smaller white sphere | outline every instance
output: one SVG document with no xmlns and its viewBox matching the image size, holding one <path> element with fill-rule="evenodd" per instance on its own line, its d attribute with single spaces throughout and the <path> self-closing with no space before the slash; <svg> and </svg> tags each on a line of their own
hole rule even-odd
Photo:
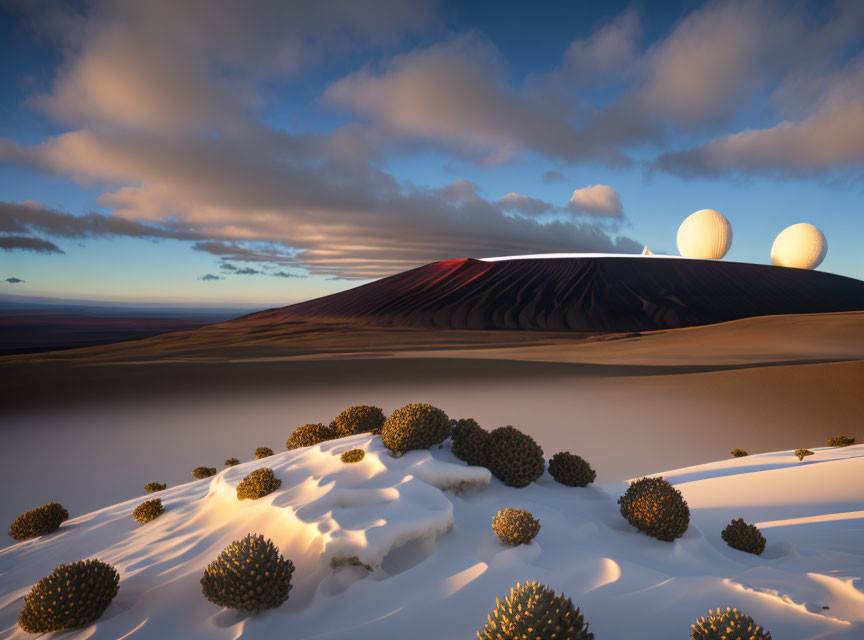
<svg viewBox="0 0 864 640">
<path fill-rule="evenodd" d="M 827 241 L 822 232 L 816 227 L 807 223 L 798 223 L 783 230 L 777 237 L 772 246 L 770 254 L 771 260 L 774 265 L 804 269 L 815 269 L 822 263 L 827 253 Z"/>
<path fill-rule="evenodd" d="M 704 209 L 695 212 L 686 218 L 680 226 L 677 235 L 677 244 L 680 255 L 686 257 L 706 259 L 722 259 L 730 249 L 732 242 L 732 227 L 728 220 L 720 213 L 711 209 Z"/>
</svg>

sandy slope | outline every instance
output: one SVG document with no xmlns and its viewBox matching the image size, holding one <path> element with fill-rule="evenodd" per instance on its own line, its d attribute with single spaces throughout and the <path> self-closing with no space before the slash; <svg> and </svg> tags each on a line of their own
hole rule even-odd
<svg viewBox="0 0 864 640">
<path fill-rule="evenodd" d="M 505 487 L 481 468 L 468 467 L 443 448 L 392 458 L 375 437 L 357 436 L 227 469 L 215 477 L 172 488 L 162 494 L 167 513 L 147 525 L 137 525 L 129 513 L 144 496 L 68 521 L 57 533 L 0 550 L 0 633 L 13 638 L 28 637 L 14 627 L 21 600 L 33 583 L 60 563 L 93 556 L 116 565 L 122 575 L 120 593 L 97 625 L 64 638 L 396 638 L 441 639 L 470 638 L 498 597 L 516 580 L 539 579 L 566 593 L 581 607 L 598 638 L 686 638 L 690 623 L 712 605 L 739 606 L 783 640 L 860 638 L 864 630 L 864 553 L 859 542 L 864 520 L 864 487 L 853 479 L 864 476 L 864 446 L 818 450 L 802 464 L 787 451 L 729 460 L 669 472 L 665 475 L 681 489 L 693 512 L 690 530 L 674 543 L 659 542 L 635 531 L 619 516 L 615 501 L 626 483 L 579 489 L 560 486 L 546 476 L 523 490 Z M 248 618 L 214 606 L 201 596 L 198 581 L 205 565 L 230 541 L 253 530 L 270 537 L 297 566 L 291 598 L 281 608 Z M 541 519 L 542 528 L 534 543 L 516 548 L 502 547 L 488 527 L 492 515 L 503 506 L 527 508 Z M 719 536 L 722 525 L 738 515 L 761 524 L 769 544 L 761 557 L 729 549 Z M 269 465 L 283 481 L 281 490 L 255 502 L 237 503 L 233 489 L 246 472 Z M 369 450 L 365 461 L 344 466 L 337 454 L 358 445 Z M 370 566 L 371 571 L 340 562 L 352 558 Z"/>
</svg>

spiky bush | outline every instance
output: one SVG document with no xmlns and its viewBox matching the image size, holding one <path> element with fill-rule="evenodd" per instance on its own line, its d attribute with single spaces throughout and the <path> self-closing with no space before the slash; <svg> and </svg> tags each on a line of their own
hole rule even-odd
<svg viewBox="0 0 864 640">
<path fill-rule="evenodd" d="M 138 505 L 133 512 L 133 516 L 138 523 L 144 524 L 153 520 L 164 513 L 164 508 L 160 498 L 156 498 L 144 502 Z"/>
<path fill-rule="evenodd" d="M 281 487 L 282 481 L 274 476 L 272 469 L 266 468 L 262 468 L 254 471 L 247 475 L 238 485 L 236 491 L 238 500 L 251 499 L 256 499 L 265 496 Z"/>
<path fill-rule="evenodd" d="M 210 601 L 220 606 L 248 612 L 255 612 L 281 605 L 289 596 L 294 565 L 290 560 L 284 559 L 272 542 L 260 535 L 251 533 L 244 538 L 236 541 L 223 550 L 219 557 L 208 565 L 200 581 L 204 596 Z"/>
<path fill-rule="evenodd" d="M 193 469 L 192 474 L 195 479 L 203 479 L 212 476 L 216 474 L 216 468 L 210 467 L 202 467 L 204 466 Z"/>
<path fill-rule="evenodd" d="M 562 594 L 558 595 L 550 588 L 536 582 L 528 582 L 523 585 L 518 583 L 504 600 L 496 599 L 496 607 L 488 616 L 488 622 L 477 634 L 479 640 L 594 640 L 594 634 L 588 631 L 588 626 L 578 608 L 575 608 L 571 600 Z"/>
<path fill-rule="evenodd" d="M 519 488 L 526 486 L 540 477 L 545 470 L 545 463 L 542 448 L 528 435 L 511 426 L 497 428 L 490 432 L 487 443 L 487 468 L 500 480 L 509 486 Z"/>
<path fill-rule="evenodd" d="M 621 514 L 635 528 L 659 540 L 670 542 L 683 535 L 689 526 L 690 514 L 689 507 L 679 491 L 662 477 L 651 478 L 647 477 L 631 483 L 625 494 L 618 499 Z"/>
<path fill-rule="evenodd" d="M 700 618 L 695 624 L 691 626 L 690 635 L 690 640 L 771 640 L 771 633 L 755 624 L 752 618 L 728 606 L 724 612 L 718 608 L 716 612 L 709 610 L 707 615 Z"/>
<path fill-rule="evenodd" d="M 230 467 L 235 466 L 240 464 L 240 461 L 236 458 L 233 457 L 231 458 L 226 459 L 225 464 L 226 467 Z"/>
<path fill-rule="evenodd" d="M 307 424 L 297 428 L 290 436 L 286 443 L 287 449 L 291 450 L 302 447 L 312 446 L 327 441 L 335 439 L 337 435 L 335 427 L 317 423 L 313 424 Z"/>
<path fill-rule="evenodd" d="M 152 493 L 162 491 L 166 489 L 167 485 L 163 483 L 152 482 L 147 484 L 146 484 L 144 488 L 146 493 Z"/>
<path fill-rule="evenodd" d="M 268 447 L 258 447 L 255 451 L 254 456 L 256 460 L 265 458 L 274 455 L 274 453 L 272 449 Z"/>
<path fill-rule="evenodd" d="M 800 460 L 798 461 L 803 461 L 804 458 L 808 456 L 814 455 L 814 453 L 808 449 L 800 448 L 795 450 L 794 455 Z"/>
<path fill-rule="evenodd" d="M 63 522 L 69 518 L 69 513 L 60 503 L 52 502 L 42 506 L 28 511 L 21 515 L 11 524 L 8 535 L 14 539 L 20 541 L 50 533 L 58 529 Z"/>
<path fill-rule="evenodd" d="M 331 426 L 336 430 L 338 437 L 345 437 L 362 433 L 367 433 L 379 434 L 385 421 L 385 417 L 382 409 L 374 406 L 356 405 L 348 408 L 343 411 L 331 422 Z"/>
<path fill-rule="evenodd" d="M 402 407 L 393 412 L 385 421 L 381 433 L 383 444 L 394 453 L 401 454 L 409 450 L 426 449 L 445 440 L 450 434 L 450 420 L 444 411 L 428 404 L 414 403 Z"/>
<path fill-rule="evenodd" d="M 548 470 L 551 476 L 558 482 L 567 486 L 576 487 L 585 487 L 596 479 L 596 473 L 592 468 L 589 463 L 579 456 L 568 452 L 559 452 L 554 455 L 550 461 L 548 466 Z"/>
<path fill-rule="evenodd" d="M 451 420 L 452 453 L 457 457 L 470 465 L 479 466 L 487 466 L 487 448 L 489 433 L 484 429 L 473 419 L 468 419 Z"/>
<path fill-rule="evenodd" d="M 362 449 L 352 449 L 342 453 L 340 458 L 343 463 L 354 463 L 359 462 L 363 460 L 365 456 L 365 451 Z"/>
<path fill-rule="evenodd" d="M 730 547 L 746 552 L 758 555 L 762 553 L 766 545 L 766 540 L 758 528 L 754 525 L 748 524 L 741 518 L 737 518 L 732 520 L 723 531 L 721 534 L 722 538 Z"/>
<path fill-rule="evenodd" d="M 851 438 L 844 435 L 840 435 L 838 436 L 830 437 L 828 441 L 828 445 L 832 447 L 844 447 L 852 445 L 855 443 L 855 438 Z"/>
<path fill-rule="evenodd" d="M 503 508 L 492 518 L 492 528 L 502 543 L 514 546 L 530 543 L 540 530 L 540 521 L 534 517 L 529 511 L 515 508 Z"/>
<path fill-rule="evenodd" d="M 743 457 L 749 455 L 746 451 L 742 449 L 736 448 L 737 449 L 733 449 L 730 453 L 732 457 Z"/>
<path fill-rule="evenodd" d="M 18 625 L 27 633 L 41 633 L 77 629 L 91 624 L 100 617 L 118 592 L 119 575 L 115 568 L 98 560 L 93 559 L 58 566 L 49 576 L 39 581 L 24 599 L 24 606 L 18 617 Z"/>
</svg>

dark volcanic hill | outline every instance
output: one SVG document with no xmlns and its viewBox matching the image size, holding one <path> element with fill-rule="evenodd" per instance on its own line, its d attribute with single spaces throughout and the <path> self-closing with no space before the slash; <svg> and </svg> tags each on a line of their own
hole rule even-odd
<svg viewBox="0 0 864 640">
<path fill-rule="evenodd" d="M 756 316 L 864 310 L 864 281 L 822 272 L 744 263 L 652 257 L 578 257 L 507 260 L 492 262 L 469 259 L 442 261 L 401 273 L 350 290 L 290 306 L 251 314 L 227 324 L 273 324 L 291 321 L 346 322 L 368 325 L 448 329 L 514 329 L 591 332 L 636 332 L 715 323 Z"/>
</svg>

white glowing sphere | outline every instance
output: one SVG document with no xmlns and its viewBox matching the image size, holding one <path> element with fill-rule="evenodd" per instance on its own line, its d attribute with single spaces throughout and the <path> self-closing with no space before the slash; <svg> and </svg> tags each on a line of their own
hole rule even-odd
<svg viewBox="0 0 864 640">
<path fill-rule="evenodd" d="M 704 209 L 695 212 L 686 218 L 679 227 L 677 235 L 677 245 L 680 255 L 686 257 L 706 259 L 722 259 L 730 249 L 733 237 L 731 224 L 723 215 L 714 210 Z"/>
<path fill-rule="evenodd" d="M 822 263 L 827 253 L 827 241 L 822 232 L 816 227 L 807 223 L 797 223 L 783 230 L 777 237 L 772 246 L 770 254 L 771 260 L 774 265 L 804 269 L 815 269 Z"/>
</svg>

